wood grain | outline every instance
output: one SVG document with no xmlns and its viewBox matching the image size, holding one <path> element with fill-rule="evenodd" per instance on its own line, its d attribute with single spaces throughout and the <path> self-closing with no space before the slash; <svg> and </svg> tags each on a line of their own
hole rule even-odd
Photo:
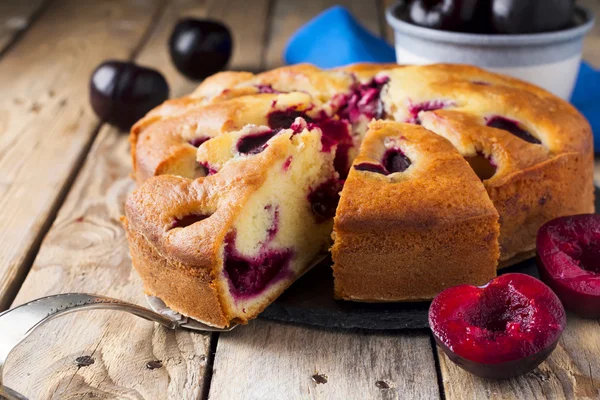
<svg viewBox="0 0 600 400">
<path fill-rule="evenodd" d="M 311 398 L 334 399 L 430 399 L 439 398 L 434 361 L 428 334 L 419 332 L 385 333 L 368 333 L 353 331 L 328 331 L 259 320 L 255 320 L 245 327 L 220 335 L 215 361 L 209 399 L 306 399 Z"/>
<path fill-rule="evenodd" d="M 439 398 L 434 359 L 428 333 L 423 332 L 408 334 L 369 334 L 320 330 L 259 320 L 255 320 L 248 326 L 240 328 L 228 334 L 221 334 L 218 342 L 209 399 L 293 399 L 316 398 L 333 399 L 390 398 Z M 288 37 L 296 28 L 321 11 L 336 2 L 330 1 L 300 2 L 285 0 L 274 3 L 271 28 L 266 53 L 266 67 L 271 68 L 281 65 L 280 55 Z M 347 1 L 341 3 L 350 9 L 374 32 L 379 32 L 378 10 L 373 2 Z"/>
<path fill-rule="evenodd" d="M 91 397 L 106 399 L 119 398 L 151 399 L 168 398 L 199 398 L 204 388 L 204 374 L 209 346 L 209 336 L 183 331 L 173 332 L 127 314 L 92 311 L 59 318 L 39 329 L 28 341 L 17 349 L 7 367 L 5 384 L 35 399 L 61 399 Z M 144 300 L 141 282 L 131 267 L 125 235 L 119 221 L 125 196 L 134 186 L 128 175 L 130 163 L 127 138 L 112 128 L 105 127 L 101 131 L 67 199 L 41 248 L 31 272 L 18 295 L 15 305 L 46 294 L 73 291 L 98 293 L 142 304 Z M 91 356 L 95 363 L 86 367 L 78 367 L 75 360 L 82 356 Z M 161 360 L 164 367 L 153 370 L 146 368 L 146 362 Z"/>
<path fill-rule="evenodd" d="M 151 323 L 125 314 L 95 311 L 82 313 L 55 320 L 39 330 L 15 352 L 7 367 L 6 384 L 37 399 L 57 399 L 90 397 L 106 399 L 119 398 L 152 399 L 200 399 L 207 390 L 207 368 L 211 362 L 210 352 L 212 336 L 182 331 L 170 332 Z M 41 247 L 33 266 L 16 299 L 14 305 L 51 293 L 78 291 L 104 294 L 141 304 L 145 303 L 141 282 L 132 268 L 124 232 L 118 220 L 125 197 L 134 188 L 129 176 L 131 170 L 127 136 L 105 125 L 101 130 L 77 179 Z M 212 17 L 212 4 L 188 0 L 176 0 L 168 3 L 135 61 L 161 70 L 169 82 L 172 95 L 177 96 L 190 92 L 197 84 L 187 80 L 174 69 L 168 55 L 167 40 L 176 21 L 183 16 Z M 253 63 L 252 69 L 259 69 L 260 53 L 240 52 L 245 63 Z M 81 356 L 92 356 L 94 363 L 85 367 L 77 367 L 75 360 Z M 163 368 L 150 370 L 145 365 L 152 360 L 162 360 Z"/>
<path fill-rule="evenodd" d="M 386 20 L 385 15 L 385 10 L 389 7 L 398 2 L 395 0 L 381 0 L 380 17 L 383 25 L 382 28 L 382 35 L 390 44 L 394 45 L 394 34 L 393 30 Z"/>
<path fill-rule="evenodd" d="M 378 1 L 350 0 L 337 1 L 331 0 L 304 1 L 288 0 L 279 0 L 274 3 L 271 21 L 271 28 L 267 44 L 265 64 L 265 69 L 270 69 L 283 65 L 282 54 L 289 38 L 297 29 L 309 20 L 327 8 L 336 5 L 341 5 L 349 9 L 360 22 L 371 31 L 376 34 L 380 34 L 380 23 Z"/>
<path fill-rule="evenodd" d="M 460 369 L 454 364 L 438 349 L 445 392 L 447 399 L 468 399 L 479 398 L 502 399 L 543 399 L 547 398 L 556 399 L 600 399 L 600 321 L 580 319 L 569 313 L 568 318 L 568 325 L 557 347 L 548 360 L 540 365 L 537 369 L 530 373 L 520 377 L 504 381 L 497 381 L 478 378 Z"/>
<path fill-rule="evenodd" d="M 5 0 L 0 3 L 0 54 L 13 42 L 18 35 L 25 31 L 41 10 L 46 0 Z"/>
<path fill-rule="evenodd" d="M 583 55 L 584 60 L 589 61 L 595 68 L 600 68 L 600 25 L 597 20 L 600 20 L 600 0 L 578 0 L 576 4 L 588 8 L 594 12 L 596 17 L 596 23 L 595 25 L 585 38 L 584 42 Z"/>
<path fill-rule="evenodd" d="M 88 79 L 95 66 L 107 58 L 128 58 L 142 38 L 158 3 L 152 0 L 87 2 L 84 7 L 78 0 L 65 0 L 52 4 L 28 31 L 0 60 L 0 88 L 4 94 L 0 100 L 0 204 L 0 309 L 8 306 L 28 269 L 37 247 L 83 157 L 87 153 L 90 142 L 96 133 L 98 122 L 88 105 Z"/>
<path fill-rule="evenodd" d="M 234 50 L 229 69 L 256 72 L 266 69 L 262 61 L 264 57 L 264 45 L 269 27 L 268 20 L 269 9 L 271 2 L 270 0 L 211 0 L 207 2 L 207 12 L 210 17 L 221 21 L 228 25 L 232 31 L 234 44 Z"/>
<path fill-rule="evenodd" d="M 575 398 L 588 399 L 600 399 L 600 323 L 596 320 L 584 320 L 569 314 L 567 327 L 558 346 L 549 359 L 533 372 L 521 377 L 502 382 L 480 379 L 469 374 L 457 367 L 438 349 L 443 383 L 447 399 L 464 399 L 481 398 L 504 399 L 510 398 L 527 399 L 571 399 Z M 586 38 L 584 44 L 584 59 L 596 67 L 600 67 L 600 28 L 597 24 Z M 600 0 L 582 0 L 577 3 L 594 10 L 598 19 L 600 16 Z M 600 185 L 600 161 L 596 161 L 594 178 L 596 185 Z"/>
</svg>

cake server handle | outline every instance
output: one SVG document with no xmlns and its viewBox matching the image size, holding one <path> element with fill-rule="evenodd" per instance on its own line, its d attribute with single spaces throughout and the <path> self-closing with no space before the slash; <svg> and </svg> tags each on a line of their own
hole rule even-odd
<svg viewBox="0 0 600 400">
<path fill-rule="evenodd" d="M 13 349 L 17 346 L 37 328 L 46 322 L 60 316 L 77 311 L 96 309 L 104 309 L 128 312 L 142 318 L 156 322 L 170 329 L 174 329 L 180 327 L 205 331 L 226 331 L 233 328 L 222 329 L 200 324 L 196 320 L 193 327 L 189 326 L 187 318 L 176 320 L 160 314 L 144 307 L 116 299 L 104 296 L 80 293 L 69 293 L 49 296 L 37 299 L 6 311 L 0 314 L 0 398 L 4 397 L 10 400 L 28 400 L 25 396 L 3 385 L 3 369 L 7 359 Z"/>
</svg>

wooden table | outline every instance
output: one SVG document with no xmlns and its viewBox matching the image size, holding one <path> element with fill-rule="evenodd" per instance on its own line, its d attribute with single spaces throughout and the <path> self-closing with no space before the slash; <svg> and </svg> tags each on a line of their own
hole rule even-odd
<svg viewBox="0 0 600 400">
<path fill-rule="evenodd" d="M 335 1 L 258 0 L 172 1 L 150 0 L 5 0 L 0 3 L 0 254 L 0 306 L 2 310 L 44 295 L 72 291 L 97 293 L 145 304 L 140 280 L 132 269 L 124 233 L 119 221 L 125 196 L 132 190 L 127 135 L 99 122 L 88 105 L 88 79 L 95 66 L 107 58 L 130 59 L 162 70 L 170 83 L 173 96 L 180 96 L 195 88 L 172 68 L 165 43 L 176 20 L 183 16 L 207 16 L 225 21 L 233 30 L 236 45 L 231 68 L 258 71 L 281 65 L 280 55 L 288 37 L 296 28 Z M 478 379 L 457 368 L 434 346 L 429 331 L 382 333 L 324 330 L 257 320 L 228 334 L 201 334 L 168 330 L 126 314 L 94 311 L 57 319 L 36 332 L 14 355 L 7 366 L 6 384 L 35 399 L 99 398 L 142 399 L 249 399 L 492 398 L 600 398 L 600 321 L 570 317 L 568 326 L 554 354 L 535 371 L 519 378 L 501 382 Z M 382 14 L 387 1 L 342 0 L 369 29 L 392 39 Z M 585 42 L 586 59 L 600 68 L 600 25 L 595 28 Z M 584 0 L 583 4 L 600 12 L 600 0 Z M 76 358 L 88 355 L 94 364 L 77 366 Z M 149 368 L 148 361 L 161 360 L 161 368 Z"/>
</svg>

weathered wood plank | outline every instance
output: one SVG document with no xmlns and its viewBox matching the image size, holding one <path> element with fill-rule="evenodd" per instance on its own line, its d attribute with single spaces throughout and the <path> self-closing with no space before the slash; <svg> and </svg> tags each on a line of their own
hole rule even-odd
<svg viewBox="0 0 600 400">
<path fill-rule="evenodd" d="M 366 333 L 354 331 L 328 331 L 258 320 L 246 326 L 220 336 L 218 344 L 209 399 L 303 399 L 312 398 L 335 399 L 419 399 L 433 399 L 439 397 L 434 361 L 428 334 L 423 332 L 381 333 Z"/>
<path fill-rule="evenodd" d="M 228 25 L 232 31 L 234 43 L 234 52 L 230 63 L 229 68 L 235 70 L 255 71 L 260 71 L 264 69 L 262 61 L 264 57 L 264 43 L 269 25 L 266 23 L 269 11 L 270 0 L 209 0 L 207 3 L 207 13 L 213 18 L 222 21 Z"/>
<path fill-rule="evenodd" d="M 454 364 L 438 349 L 445 392 L 447 399 L 468 399 L 479 398 L 502 399 L 571 399 L 575 398 L 588 399 L 595 399 L 600 398 L 600 325 L 597 320 L 583 320 L 569 313 L 568 318 L 568 325 L 556 349 L 548 360 L 540 365 L 536 370 L 524 376 L 504 381 L 485 380 L 474 376 L 460 369 Z"/>
<path fill-rule="evenodd" d="M 210 390 L 209 399 L 269 399 L 324 398 L 333 399 L 364 398 L 438 398 L 439 394 L 434 360 L 428 334 L 424 332 L 408 334 L 368 334 L 353 332 L 327 331 L 257 320 L 249 325 L 219 336 Z M 327 1 L 303 2 L 283 0 L 275 2 L 271 16 L 271 25 L 266 54 L 266 68 L 281 66 L 280 56 L 289 36 L 302 24 L 322 10 L 339 2 Z M 377 4 L 370 2 L 346 1 L 341 3 L 352 11 L 367 26 L 374 32 L 380 33 Z M 325 378 L 328 383 L 320 383 Z"/>
<path fill-rule="evenodd" d="M 597 68 L 600 68 L 600 25 L 598 21 L 586 37 L 584 41 L 583 58 Z M 577 4 L 590 9 L 595 13 L 597 22 L 600 18 L 600 0 L 578 0 Z"/>
<path fill-rule="evenodd" d="M 183 331 L 173 332 L 127 314 L 94 311 L 76 314 L 58 319 L 41 328 L 24 344 L 18 348 L 7 367 L 5 384 L 35 399 L 60 399 L 90 396 L 103 399 L 122 398 L 151 399 L 168 398 L 199 398 L 204 388 L 204 378 L 210 336 Z M 34 265 L 16 300 L 15 305 L 46 294 L 73 291 L 98 293 L 142 304 L 144 299 L 140 280 L 131 267 L 125 235 L 119 221 L 125 196 L 134 186 L 128 175 L 130 163 L 127 138 L 112 128 L 103 127 L 87 160 L 53 226 L 44 241 Z M 74 360 L 82 356 L 93 357 L 94 364 L 79 368 Z M 146 368 L 146 363 L 154 360 L 162 360 L 163 368 L 152 370 Z"/>
<path fill-rule="evenodd" d="M 10 45 L 17 36 L 27 29 L 31 22 L 42 8 L 46 0 L 5 0 L 0 3 L 0 54 L 4 51 L 6 47 Z"/>
<path fill-rule="evenodd" d="M 2 173 L 0 180 L 0 309 L 8 306 L 28 269 L 37 247 L 58 205 L 94 135 L 98 122 L 88 105 L 88 79 L 94 67 L 105 58 L 128 58 L 142 38 L 158 4 L 156 0 L 87 2 L 84 7 L 78 0 L 66 0 L 53 3 L 21 39 L 0 61 L 0 87 L 3 94 L 0 99 L 0 169 Z"/>
<path fill-rule="evenodd" d="M 545 398 L 560 399 L 584 398 L 589 399 L 600 398 L 600 322 L 596 320 L 588 320 L 579 318 L 569 313 L 567 327 L 556 349 L 548 360 L 540 365 L 536 370 L 524 376 L 505 381 L 497 381 L 480 379 L 460 369 L 449 360 L 439 348 L 438 354 L 444 389 L 447 399 L 466 399 L 481 398 L 504 399 L 541 399 Z M 594 177 L 597 186 L 600 182 L 600 162 L 596 161 Z"/>
<path fill-rule="evenodd" d="M 87 312 L 55 320 L 39 331 L 15 352 L 7 368 L 6 379 L 8 385 L 37 399 L 59 399 L 92 396 L 99 398 L 188 399 L 201 398 L 207 389 L 206 373 L 210 360 L 211 336 L 188 332 L 171 332 L 127 314 L 103 312 Z M 75 291 L 99 293 L 144 304 L 141 282 L 132 268 L 124 232 L 118 220 L 125 197 L 134 187 L 128 175 L 131 171 L 127 136 L 105 125 L 101 130 L 76 181 L 41 247 L 33 266 L 16 299 L 14 305 L 48 294 Z M 213 17 L 213 5 L 192 0 L 169 1 L 135 61 L 162 70 L 170 84 L 172 95 L 179 96 L 191 91 L 197 84 L 187 80 L 174 69 L 168 56 L 167 40 L 176 21 L 182 16 Z M 240 57 L 252 69 L 259 69 L 262 51 L 261 46 L 254 52 L 246 48 Z M 90 366 L 78 368 L 74 360 L 83 355 L 90 355 L 96 361 Z M 152 370 L 146 369 L 146 362 L 161 359 L 163 368 Z M 241 14 L 250 7 L 254 4 L 240 5 Z M 235 26 L 228 22 L 236 36 L 240 35 Z"/>
<path fill-rule="evenodd" d="M 394 45 L 394 35 L 393 30 L 386 20 L 385 15 L 385 10 L 389 7 L 398 2 L 395 0 L 380 0 L 381 6 L 380 17 L 383 25 L 382 28 L 382 35 L 390 44 Z"/>
<path fill-rule="evenodd" d="M 379 10 L 377 2 L 373 1 L 353 0 L 336 1 L 330 0 L 308 1 L 284 0 L 279 0 L 274 3 L 271 21 L 271 31 L 268 39 L 266 53 L 265 68 L 270 69 L 283 65 L 282 55 L 285 47 L 290 36 L 302 25 L 322 11 L 329 7 L 336 5 L 341 5 L 346 7 L 357 17 L 359 21 L 374 33 L 380 34 L 380 27 Z"/>
</svg>

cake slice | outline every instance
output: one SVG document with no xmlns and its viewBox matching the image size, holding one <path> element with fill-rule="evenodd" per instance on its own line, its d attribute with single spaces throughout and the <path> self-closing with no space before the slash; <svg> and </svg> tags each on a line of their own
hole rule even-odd
<svg viewBox="0 0 600 400">
<path fill-rule="evenodd" d="M 343 188 L 334 223 L 332 255 L 336 298 L 372 302 L 401 301 L 417 301 L 430 299 L 446 288 L 460 284 L 483 284 L 495 276 L 499 254 L 498 241 L 499 230 L 498 215 L 481 181 L 449 141 L 417 125 L 386 121 L 370 122 L 367 134 Z"/>
<path fill-rule="evenodd" d="M 142 278 L 147 293 L 160 298 L 173 310 L 217 327 L 226 327 L 233 321 L 244 323 L 255 317 L 326 252 L 331 243 L 332 220 L 339 195 L 338 176 L 333 167 L 336 146 L 323 146 L 321 130 L 298 118 L 291 129 L 277 130 L 259 126 L 249 126 L 240 131 L 224 134 L 202 144 L 198 150 L 198 161 L 208 169 L 208 176 L 193 180 L 175 176 L 164 175 L 151 178 L 128 198 L 124 222 L 128 234 L 134 266 Z"/>
</svg>

